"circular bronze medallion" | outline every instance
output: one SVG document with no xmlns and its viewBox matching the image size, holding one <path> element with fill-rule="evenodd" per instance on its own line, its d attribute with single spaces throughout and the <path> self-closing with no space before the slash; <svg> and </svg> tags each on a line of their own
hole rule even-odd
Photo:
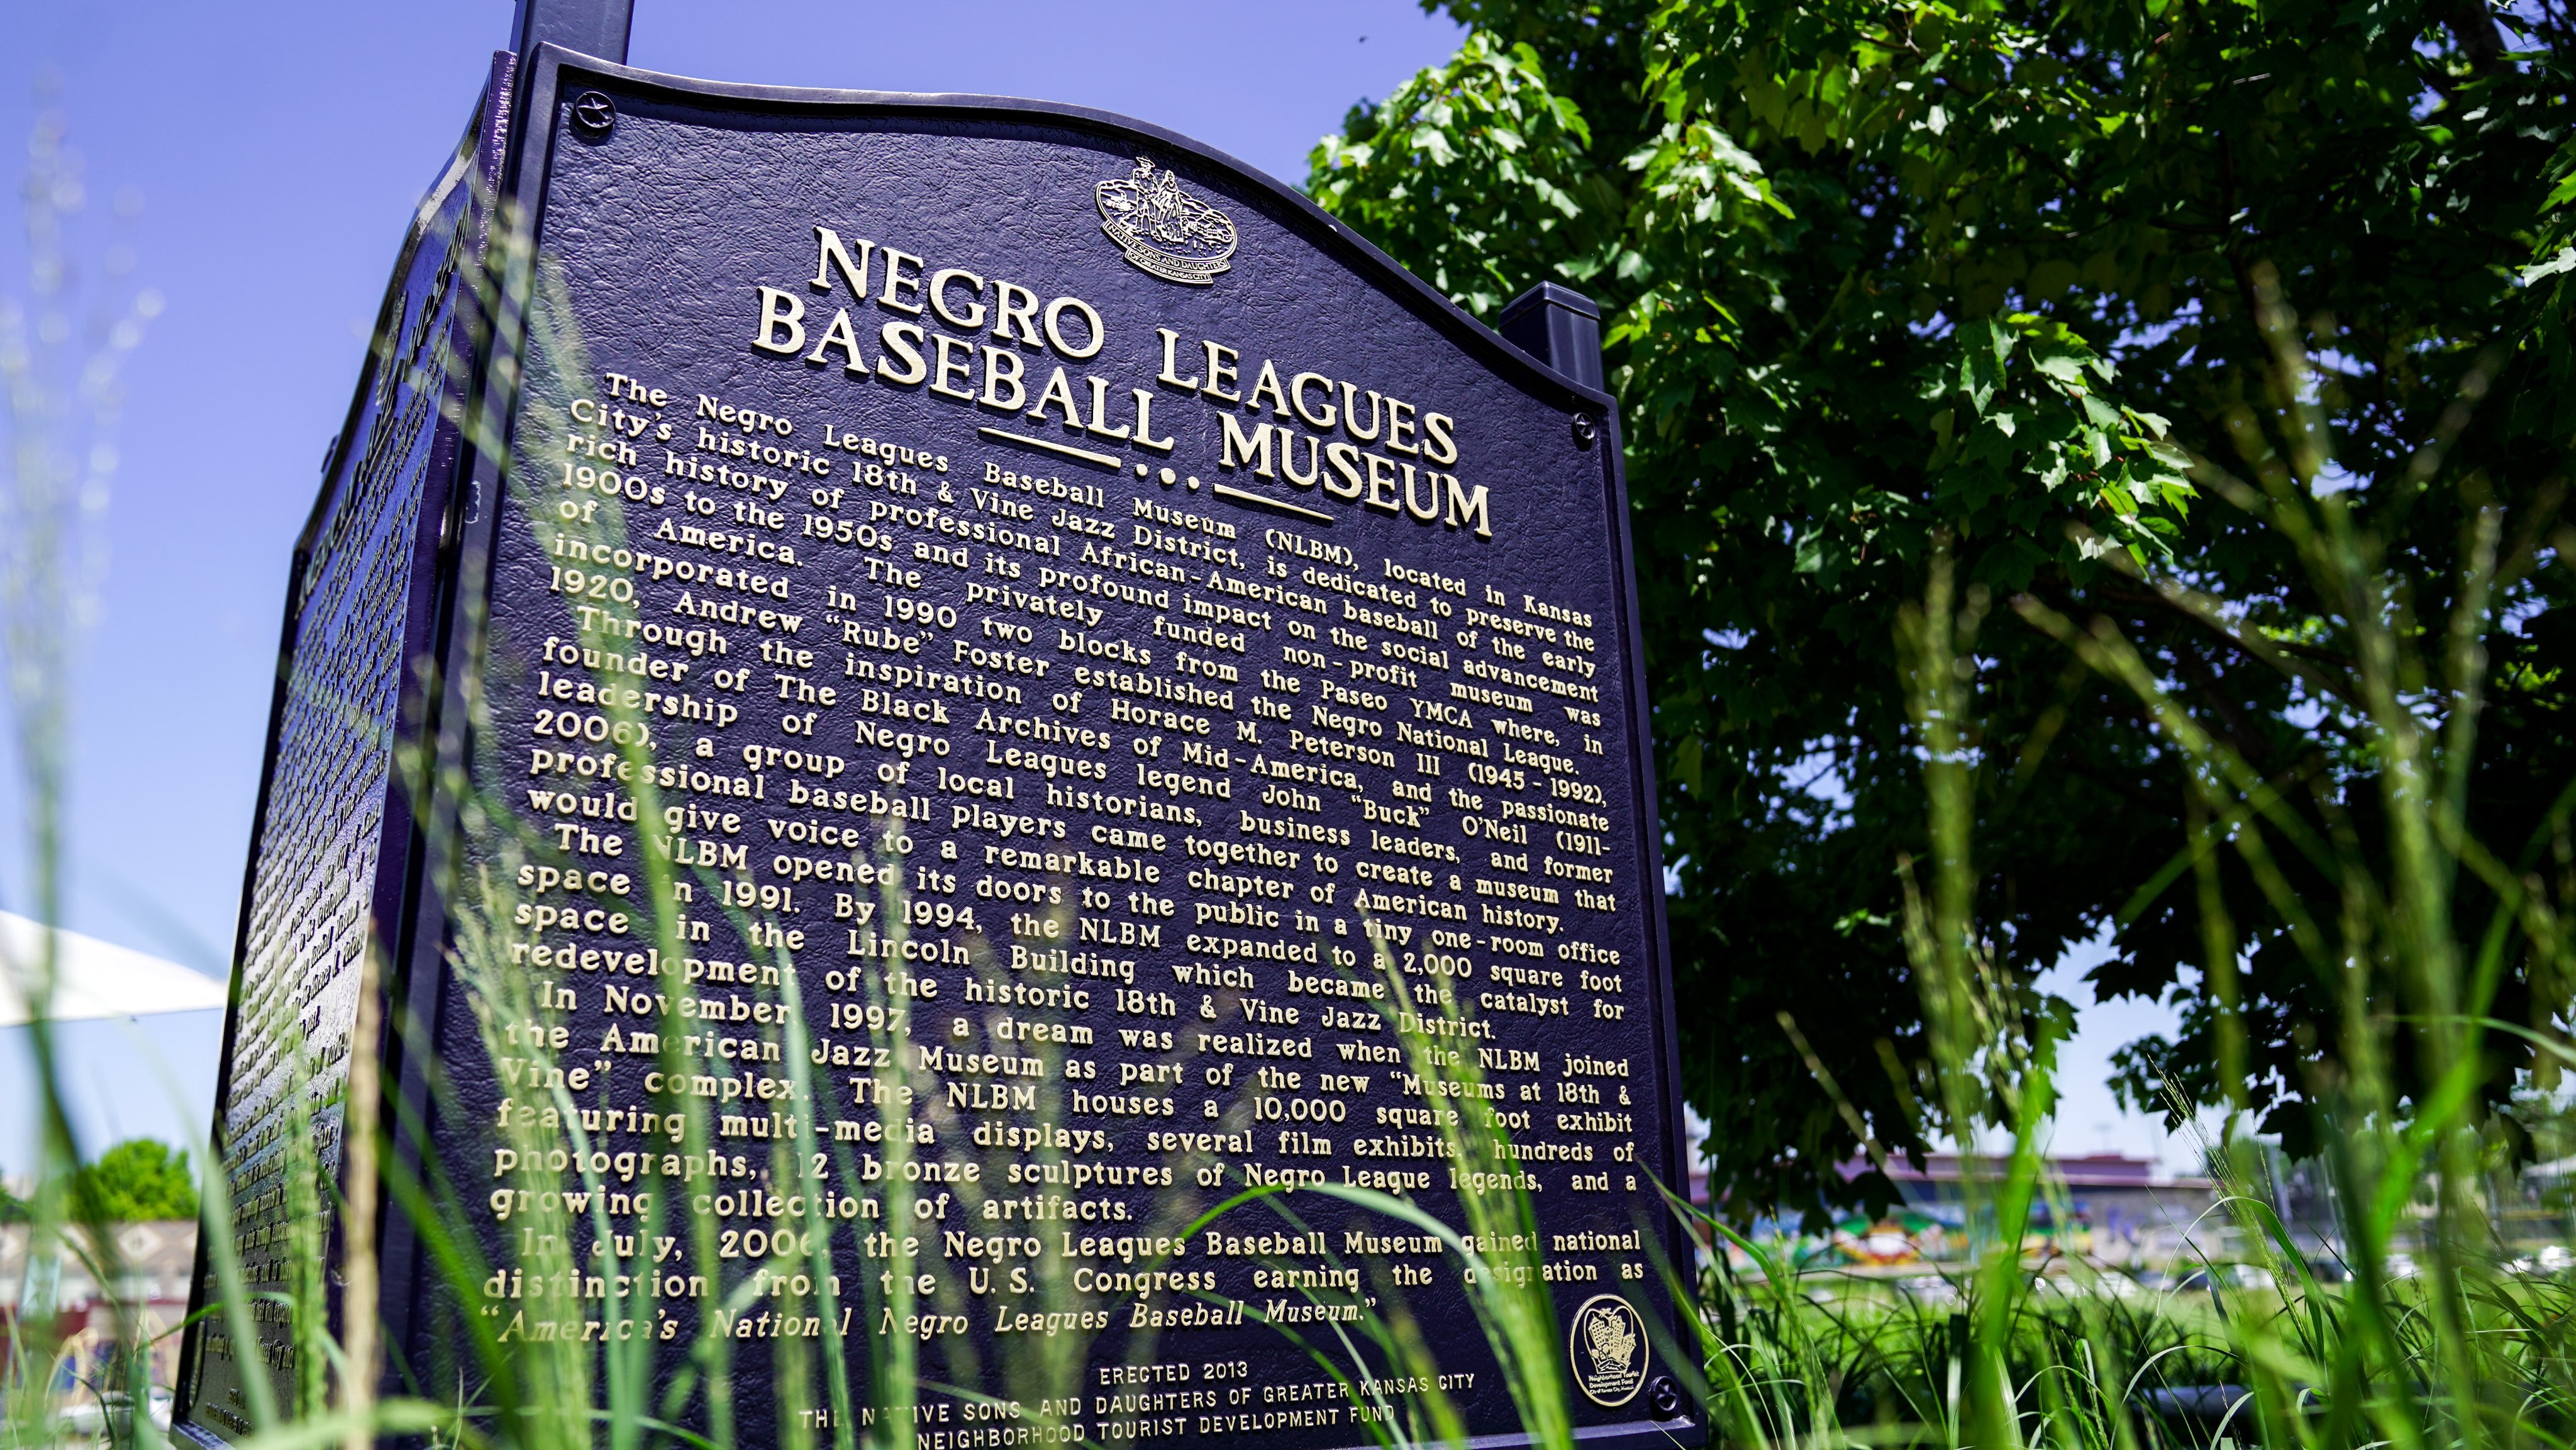
<svg viewBox="0 0 2576 1450">
<path fill-rule="evenodd" d="M 1601 1406 L 1615 1408 L 1634 1398 L 1644 1382 L 1649 1353 L 1641 1315 L 1623 1298 L 1615 1294 L 1602 1294 L 1589 1299 L 1576 1311 L 1569 1334 L 1569 1356 L 1577 1383 L 1586 1396 Z"/>
</svg>

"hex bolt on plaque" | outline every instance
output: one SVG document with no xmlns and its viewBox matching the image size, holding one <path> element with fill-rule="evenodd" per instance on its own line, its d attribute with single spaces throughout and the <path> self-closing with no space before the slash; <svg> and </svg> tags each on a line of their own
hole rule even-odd
<svg viewBox="0 0 2576 1450">
<path fill-rule="evenodd" d="M 1594 441 L 1597 433 L 1597 426 L 1589 414 L 1578 413 L 1573 416 L 1571 423 L 1573 436 L 1578 446 L 1588 449 Z"/>
<path fill-rule="evenodd" d="M 1674 1380 L 1669 1377 L 1657 1377 L 1650 1385 L 1648 1391 L 1649 1406 L 1656 1418 L 1664 1420 L 1672 1419 L 1680 1412 L 1682 1401 L 1680 1389 Z"/>
<path fill-rule="evenodd" d="M 590 90 L 577 97 L 571 108 L 572 122 L 582 134 L 593 139 L 604 139 L 613 129 L 618 118 L 612 99 L 599 90 Z"/>
</svg>

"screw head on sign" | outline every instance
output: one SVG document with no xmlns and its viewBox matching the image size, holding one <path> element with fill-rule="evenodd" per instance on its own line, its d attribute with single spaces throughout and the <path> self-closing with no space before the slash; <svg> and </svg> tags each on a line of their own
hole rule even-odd
<svg viewBox="0 0 2576 1450">
<path fill-rule="evenodd" d="M 1650 1408 L 1658 1419 L 1671 1419 L 1679 1413 L 1683 1401 L 1678 1385 L 1669 1377 L 1658 1377 L 1651 1384 L 1648 1392 Z"/>
<path fill-rule="evenodd" d="M 592 90 L 583 93 L 574 101 L 571 111 L 573 123 L 583 134 L 595 138 L 605 137 L 614 127 L 617 117 L 613 102 L 604 92 Z"/>
<path fill-rule="evenodd" d="M 1579 446 L 1587 449 L 1592 445 L 1597 433 L 1597 425 L 1588 414 L 1578 413 L 1573 415 L 1571 424 L 1573 436 Z"/>
</svg>

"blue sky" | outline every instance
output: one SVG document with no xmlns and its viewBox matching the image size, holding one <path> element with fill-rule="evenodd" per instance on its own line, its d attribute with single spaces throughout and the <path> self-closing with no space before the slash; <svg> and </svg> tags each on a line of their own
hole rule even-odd
<svg viewBox="0 0 2576 1450">
<path fill-rule="evenodd" d="M 414 201 L 465 123 L 490 55 L 509 35 L 509 4 L 67 4 L 9 0 L 0 50 L 0 137 L 8 138 L 8 195 L 48 77 L 90 184 L 74 251 L 131 246 L 135 279 L 167 300 L 131 365 L 113 492 L 101 525 L 100 613 L 71 681 L 76 738 L 69 925 L 220 974 L 229 956 L 268 700 L 284 572 L 326 442 L 340 423 L 383 284 Z M 922 8 L 807 0 L 637 0 L 633 64 L 717 79 L 800 85 L 1021 95 L 1119 111 L 1195 137 L 1294 182 L 1307 152 L 1356 99 L 1377 97 L 1454 50 L 1461 32 L 1404 0 L 1299 0 L 1293 4 L 943 3 Z M 219 1013 L 64 1028 L 91 1132 L 188 1138 L 200 1129 L 219 1044 Z M 2061 1148 L 2155 1151 L 2162 1137 L 2118 1113 L 2099 1086 L 2110 1049 L 2164 1018 L 2156 1009 L 2112 1008 L 2089 1023 L 2070 1081 Z M 23 292 L 26 250 L 14 218 L 0 230 L 0 292 Z M 0 1103 L 22 1098 L 23 1032 L 0 1030 Z M 23 860 L 16 839 L 0 840 L 0 907 L 24 906 Z M 26 1162 L 23 1115 L 0 1111 L 0 1170 Z M 106 218 L 120 193 L 142 206 L 122 228 Z M 9 783 L 0 780 L 0 820 L 17 820 Z"/>
</svg>

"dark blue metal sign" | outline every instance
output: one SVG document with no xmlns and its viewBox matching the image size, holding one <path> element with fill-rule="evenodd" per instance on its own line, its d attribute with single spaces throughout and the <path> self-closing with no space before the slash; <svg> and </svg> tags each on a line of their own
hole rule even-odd
<svg viewBox="0 0 2576 1450">
<path fill-rule="evenodd" d="M 1666 1283 L 1693 1259 L 1657 1194 L 1685 1182 L 1623 489 L 1611 400 L 1486 331 L 1291 191 L 1185 139 L 1102 114 L 1021 102 L 709 86 L 543 49 L 516 86 L 489 357 L 451 414 L 467 449 L 436 569 L 448 594 L 408 632 L 446 665 L 421 711 L 451 770 L 392 951 L 407 1101 L 496 1272 L 461 1284 L 392 1233 L 384 1311 L 416 1387 L 472 1374 L 456 1344 L 644 1343 L 667 1373 L 722 1364 L 737 1436 L 772 1444 L 887 1404 L 889 1373 L 918 1382 L 918 1433 L 949 1446 L 1250 1433 L 1283 1447 L 1359 1444 L 1443 1395 L 1473 1436 L 1524 1428 L 1488 1329 L 1517 1302 L 1550 1322 L 1545 1373 L 1587 1438 L 1698 1436 L 1670 1362 L 1688 1341 Z M 221 1395 L 244 1346 L 194 1344 L 191 1425 L 239 1434 Z M 1534 299 L 1525 340 L 1584 336 L 1588 308 L 1567 293 Z"/>
</svg>

